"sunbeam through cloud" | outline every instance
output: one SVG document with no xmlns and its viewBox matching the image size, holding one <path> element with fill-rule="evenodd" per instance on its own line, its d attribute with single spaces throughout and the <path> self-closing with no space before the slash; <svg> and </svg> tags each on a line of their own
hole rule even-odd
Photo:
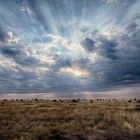
<svg viewBox="0 0 140 140">
<path fill-rule="evenodd" d="M 103 92 L 120 92 L 122 88 L 127 89 L 136 88 L 136 94 L 132 92 L 132 96 L 139 96 L 140 76 L 140 0 L 59 0 L 0 0 L 0 93 L 3 94 L 19 94 L 46 93 L 60 95 L 66 95 L 73 96 L 74 94 L 87 93 L 92 93 L 97 95 Z"/>
</svg>

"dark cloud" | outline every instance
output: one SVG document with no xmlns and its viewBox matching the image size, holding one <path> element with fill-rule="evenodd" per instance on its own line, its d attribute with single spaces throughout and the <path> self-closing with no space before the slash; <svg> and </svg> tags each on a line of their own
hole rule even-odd
<svg viewBox="0 0 140 140">
<path fill-rule="evenodd" d="M 3 30 L 0 26 L 0 41 L 2 42 L 6 42 L 9 37 L 9 35 L 4 31 Z"/>
<path fill-rule="evenodd" d="M 139 39 L 140 35 L 139 36 L 140 27 L 136 26 L 133 26 L 133 31 L 131 26 L 127 26 L 125 31 L 119 34 L 115 37 L 117 39 L 112 38 L 112 39 L 108 41 L 107 39 L 99 40 L 99 41 L 103 43 L 100 45 L 98 50 L 95 52 L 97 53 L 99 58 L 92 64 L 90 63 L 88 68 L 89 68 L 90 73 L 93 74 L 93 78 L 91 79 L 90 83 L 94 83 L 96 79 L 96 89 L 102 90 L 101 87 L 108 88 L 110 88 L 114 86 L 119 86 L 117 85 L 123 86 L 123 85 L 127 86 L 131 84 L 136 84 L 140 83 L 140 52 L 139 43 L 140 43 Z M 132 23 L 129 24 L 132 25 Z"/>
<path fill-rule="evenodd" d="M 134 28 L 134 31 L 137 26 L 136 22 L 133 21 L 127 25 L 126 28 L 127 30 L 132 31 L 133 31 Z"/>
<path fill-rule="evenodd" d="M 55 68 L 57 70 L 58 70 L 63 67 L 71 67 L 72 65 L 72 60 L 68 59 L 66 59 L 58 58 L 56 61 L 54 66 L 52 67 Z"/>
<path fill-rule="evenodd" d="M 20 46 L 14 45 L 2 45 L 1 47 L 0 45 L 0 50 L 1 54 L 6 55 L 4 56 L 15 58 L 17 56 L 23 55 L 22 54 L 22 52 L 20 48 L 18 47 Z"/>
<path fill-rule="evenodd" d="M 95 45 L 94 47 L 95 43 L 96 42 L 88 38 L 86 38 L 82 41 L 81 42 L 81 43 L 85 50 L 87 50 L 89 52 L 93 52 L 94 48 L 95 50 Z"/>
<path fill-rule="evenodd" d="M 98 45 L 100 46 L 96 49 L 97 53 L 104 57 L 111 58 L 112 59 L 116 59 L 115 49 L 116 49 L 117 44 L 116 40 L 109 40 L 106 38 L 104 38 L 98 41 L 102 44 L 100 45 Z"/>
<path fill-rule="evenodd" d="M 23 47 L 17 44 L 12 44 L 10 45 L 1 45 L 0 48 L 0 54 L 6 57 L 6 59 L 12 59 L 18 64 L 22 65 L 27 66 L 29 67 L 35 65 L 33 66 L 37 66 L 39 62 L 36 58 L 32 56 L 29 56 L 26 54 L 31 52 L 28 50 L 24 50 Z"/>
</svg>

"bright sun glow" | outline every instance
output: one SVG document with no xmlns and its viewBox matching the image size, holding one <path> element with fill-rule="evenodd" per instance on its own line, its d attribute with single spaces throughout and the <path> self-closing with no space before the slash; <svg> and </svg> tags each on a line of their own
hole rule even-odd
<svg viewBox="0 0 140 140">
<path fill-rule="evenodd" d="M 66 68 L 61 68 L 60 70 L 61 72 L 65 72 L 70 73 L 76 75 L 74 76 L 85 77 L 89 75 L 89 73 L 85 70 L 84 70 L 77 68 L 72 68 L 68 67 Z"/>
</svg>

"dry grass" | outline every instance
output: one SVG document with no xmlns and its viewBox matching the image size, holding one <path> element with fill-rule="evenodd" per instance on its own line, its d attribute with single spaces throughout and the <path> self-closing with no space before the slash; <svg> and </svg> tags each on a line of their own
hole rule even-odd
<svg viewBox="0 0 140 140">
<path fill-rule="evenodd" d="M 31 101 L 33 102 L 27 101 L 0 101 L 0 140 L 140 140 L 140 103 L 134 102 L 119 102 L 113 101 L 115 102 L 101 101 L 83 101 L 77 102 L 73 101 Z"/>
</svg>

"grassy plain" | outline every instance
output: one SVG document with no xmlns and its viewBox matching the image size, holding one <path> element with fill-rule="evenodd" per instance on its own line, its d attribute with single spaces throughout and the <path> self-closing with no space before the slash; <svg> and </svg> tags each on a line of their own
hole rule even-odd
<svg viewBox="0 0 140 140">
<path fill-rule="evenodd" d="M 42 100 L 26 101 L 0 101 L 0 140 L 140 140 L 140 103 L 137 101 L 130 102 L 126 101 L 82 101 L 73 100 L 61 101 L 63 100 L 57 101 Z"/>
</svg>

